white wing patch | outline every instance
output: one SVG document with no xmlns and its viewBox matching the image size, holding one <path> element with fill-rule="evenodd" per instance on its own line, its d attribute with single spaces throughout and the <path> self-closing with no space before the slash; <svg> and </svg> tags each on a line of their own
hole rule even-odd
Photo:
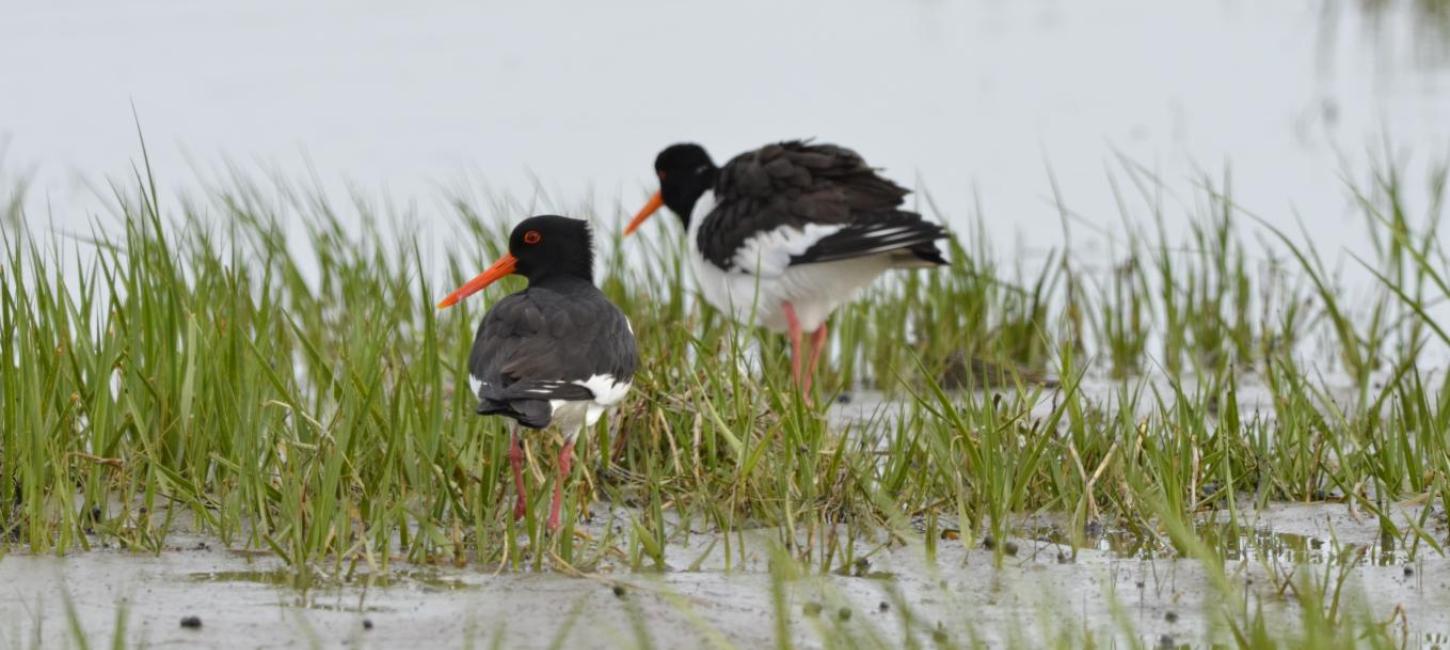
<svg viewBox="0 0 1450 650">
<path fill-rule="evenodd" d="M 869 231 L 866 236 L 876 239 L 886 240 L 892 236 L 901 234 L 911 232 L 911 228 L 900 226 L 895 227 L 890 227 Z"/>
<path fill-rule="evenodd" d="M 549 395 L 559 388 L 568 384 L 566 382 L 558 380 L 541 380 L 533 382 L 534 386 L 521 392 L 537 395 Z"/>
<path fill-rule="evenodd" d="M 922 239 L 922 233 L 918 230 L 908 227 L 897 226 L 868 231 L 862 237 L 876 241 L 879 245 L 862 253 L 869 255 L 898 249 L 908 244 Z"/>
<path fill-rule="evenodd" d="M 468 381 L 472 394 L 476 397 L 480 397 L 480 391 L 485 382 L 470 373 L 468 377 Z"/>
<path fill-rule="evenodd" d="M 806 224 L 804 228 L 783 226 L 757 234 L 745 240 L 735 254 L 733 262 L 737 270 L 764 276 L 782 275 L 790 265 L 791 258 L 802 254 L 822 239 L 841 230 L 844 226 L 829 224 Z"/>
<path fill-rule="evenodd" d="M 592 400 L 549 400 L 552 416 L 567 439 L 573 440 L 584 427 L 594 425 L 609 407 L 623 399 L 631 387 L 631 382 L 617 382 L 611 374 L 596 374 L 584 380 L 577 380 L 572 383 L 585 387 L 595 396 Z"/>
<path fill-rule="evenodd" d="M 603 406 L 610 406 L 622 400 L 631 387 L 631 382 L 617 382 L 612 374 L 603 373 L 593 375 L 584 380 L 577 380 L 572 382 L 588 389 L 594 396 L 594 402 Z"/>
</svg>

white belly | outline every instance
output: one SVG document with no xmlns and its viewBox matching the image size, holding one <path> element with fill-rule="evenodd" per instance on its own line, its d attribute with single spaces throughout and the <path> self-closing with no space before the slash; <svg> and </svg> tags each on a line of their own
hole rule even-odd
<svg viewBox="0 0 1450 650">
<path fill-rule="evenodd" d="M 622 400 L 631 387 L 631 382 L 614 382 L 613 378 L 607 375 L 597 375 L 578 383 L 591 389 L 596 397 L 591 400 L 550 400 L 552 419 L 551 424 L 558 427 L 567 440 L 572 440 L 582 431 L 588 427 L 593 426 L 610 407 Z"/>
<path fill-rule="evenodd" d="M 741 323 L 754 323 L 773 331 L 784 332 L 789 329 L 784 307 L 786 301 L 792 305 L 803 331 L 810 332 L 820 327 L 838 306 L 851 300 L 859 290 L 867 286 L 891 265 L 891 255 L 882 255 L 825 263 L 793 266 L 777 277 L 723 271 L 696 253 L 692 257 L 701 293 L 708 302 Z"/>
<path fill-rule="evenodd" d="M 551 424 L 557 427 L 567 441 L 573 441 L 584 428 L 595 423 L 604 411 L 603 407 L 598 406 L 591 400 L 551 400 L 550 404 L 552 411 Z"/>
<path fill-rule="evenodd" d="M 713 206 L 712 195 L 708 192 L 696 206 L 687 237 L 687 246 L 699 289 L 706 301 L 741 323 L 753 323 L 773 331 L 784 332 L 789 328 L 783 305 L 788 302 L 793 306 L 803 331 L 810 332 L 820 327 L 838 306 L 851 300 L 859 290 L 867 286 L 882 273 L 892 267 L 892 254 L 888 253 L 839 261 L 789 266 L 788 257 L 802 251 L 790 250 L 778 255 L 763 250 L 755 256 L 754 272 L 737 272 L 724 270 L 705 259 L 698 249 L 698 227 Z"/>
</svg>

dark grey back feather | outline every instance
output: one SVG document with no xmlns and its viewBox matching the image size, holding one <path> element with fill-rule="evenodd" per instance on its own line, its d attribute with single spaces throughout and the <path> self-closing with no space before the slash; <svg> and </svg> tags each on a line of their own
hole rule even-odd
<svg viewBox="0 0 1450 650">
<path fill-rule="evenodd" d="M 612 376 L 616 382 L 630 382 L 637 366 L 636 344 L 625 317 L 593 284 L 580 280 L 568 280 L 532 287 L 504 298 L 489 310 L 479 327 L 469 362 L 469 373 L 480 382 L 478 413 L 510 416 L 529 428 L 543 428 L 549 424 L 549 400 L 587 400 L 595 397 L 588 388 L 577 383 L 601 374 Z"/>
<path fill-rule="evenodd" d="M 947 236 L 939 225 L 924 221 L 919 214 L 899 209 L 909 191 L 877 173 L 855 151 L 829 144 L 815 144 L 805 141 L 790 141 L 766 146 L 734 157 L 721 168 L 715 188 L 716 206 L 700 225 L 697 244 L 707 260 L 722 268 L 732 269 L 735 252 L 753 235 L 785 225 L 803 229 L 807 224 L 840 225 L 845 228 L 817 242 L 812 248 L 792 258 L 792 263 L 824 262 L 900 249 L 920 250 L 928 261 L 941 259 L 931 241 Z"/>
</svg>

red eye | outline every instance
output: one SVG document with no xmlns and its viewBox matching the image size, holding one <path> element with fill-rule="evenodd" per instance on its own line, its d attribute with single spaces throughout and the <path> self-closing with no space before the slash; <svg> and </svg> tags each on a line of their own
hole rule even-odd
<svg viewBox="0 0 1450 650">
<path fill-rule="evenodd" d="M 666 175 L 664 171 L 660 170 L 657 170 L 657 176 L 660 181 L 664 181 Z"/>
<path fill-rule="evenodd" d="M 541 235 L 537 230 L 532 230 L 525 233 L 523 237 L 523 242 L 530 245 L 537 244 L 541 239 Z"/>
</svg>

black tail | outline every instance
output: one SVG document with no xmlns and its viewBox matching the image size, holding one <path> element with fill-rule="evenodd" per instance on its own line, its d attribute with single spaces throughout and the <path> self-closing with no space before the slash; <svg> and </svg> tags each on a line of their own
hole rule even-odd
<svg viewBox="0 0 1450 650">
<path fill-rule="evenodd" d="M 934 242 L 911 247 L 909 251 L 915 261 L 919 261 L 930 265 L 949 266 L 949 262 L 943 255 Z"/>
<path fill-rule="evenodd" d="M 552 417 L 552 409 L 547 401 L 539 400 L 524 400 L 502 401 L 482 398 L 476 408 L 476 413 L 480 415 L 500 415 L 513 419 L 525 427 L 536 429 L 544 429 L 550 424 Z"/>
</svg>

